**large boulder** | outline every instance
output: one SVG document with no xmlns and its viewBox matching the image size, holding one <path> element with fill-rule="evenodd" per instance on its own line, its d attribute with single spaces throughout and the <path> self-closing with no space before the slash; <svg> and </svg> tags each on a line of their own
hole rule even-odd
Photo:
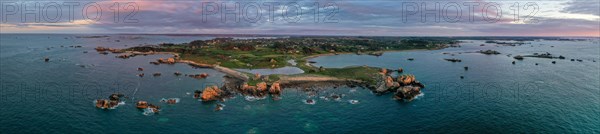
<svg viewBox="0 0 600 134">
<path fill-rule="evenodd" d="M 414 82 L 415 80 L 415 76 L 413 75 L 402 75 L 398 77 L 397 81 L 402 85 L 408 85 Z"/>
<path fill-rule="evenodd" d="M 173 58 L 168 58 L 166 61 L 166 63 L 170 64 L 174 64 L 175 63 L 175 59 Z"/>
<path fill-rule="evenodd" d="M 139 101 L 136 103 L 136 107 L 139 109 L 144 109 L 148 108 L 148 103 L 145 101 Z"/>
<path fill-rule="evenodd" d="M 216 100 L 220 98 L 220 95 L 222 91 L 216 86 L 209 86 L 211 87 L 206 87 L 202 93 L 201 98 L 202 101 L 212 101 Z"/>
<path fill-rule="evenodd" d="M 386 87 L 390 88 L 394 86 L 394 82 L 395 83 L 392 77 L 391 76 L 387 76 L 385 80 Z"/>
<path fill-rule="evenodd" d="M 385 68 L 381 68 L 380 73 L 384 75 L 386 75 L 388 72 L 389 71 Z"/>
<path fill-rule="evenodd" d="M 269 90 L 269 93 L 272 94 L 278 95 L 281 94 L 281 87 L 279 82 L 274 82 L 271 86 Z"/>
<path fill-rule="evenodd" d="M 266 82 L 261 82 L 257 84 L 257 88 L 256 88 L 259 92 L 263 92 L 267 91 L 267 86 Z"/>
<path fill-rule="evenodd" d="M 394 98 L 398 100 L 405 100 L 409 101 L 414 99 L 417 95 L 421 94 L 420 88 L 418 87 L 409 86 L 405 86 L 397 90 L 395 94 L 394 93 Z"/>
<path fill-rule="evenodd" d="M 120 101 L 120 98 L 125 96 L 123 94 L 119 94 L 115 93 L 116 94 L 112 94 L 109 96 L 109 100 L 114 101 Z"/>
</svg>

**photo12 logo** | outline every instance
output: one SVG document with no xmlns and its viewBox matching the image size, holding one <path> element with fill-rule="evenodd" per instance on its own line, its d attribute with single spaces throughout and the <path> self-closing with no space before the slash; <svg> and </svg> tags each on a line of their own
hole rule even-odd
<svg viewBox="0 0 600 134">
<path fill-rule="evenodd" d="M 328 2 L 324 3 L 316 2 L 301 3 L 297 2 L 213 2 L 191 1 L 174 1 L 166 3 L 176 6 L 197 9 L 201 9 L 200 13 L 194 10 L 182 12 L 168 12 L 168 8 L 162 12 L 177 14 L 188 14 L 201 17 L 203 23 L 217 22 L 222 23 L 238 23 L 242 22 L 247 23 L 268 22 L 272 23 L 279 21 L 286 23 L 297 23 L 301 21 L 305 21 L 317 23 L 335 23 L 339 22 L 337 16 L 340 9 L 336 2 Z M 84 20 L 90 22 L 117 23 L 138 23 L 146 17 L 152 17 L 152 13 L 144 14 L 139 13 L 148 10 L 154 11 L 159 6 L 155 5 L 148 6 L 148 2 L 134 2 L 122 1 L 114 2 L 110 1 L 86 2 L 43 2 L 29 1 L 21 2 L 9 1 L 7 2 L 0 2 L 0 7 L 2 23 L 46 23 L 75 22 L 79 20 Z"/>
<path fill-rule="evenodd" d="M 122 23 L 138 23 L 139 21 L 137 14 L 140 8 L 136 2 L 38 2 L 34 1 L 18 2 L 11 2 L 9 1 L 0 3 L 1 18 L 3 23 L 11 22 L 30 23 L 47 23 L 70 22 L 75 22 L 78 20 L 85 20 L 91 22 L 99 22 L 105 20 L 105 22 Z M 109 19 L 113 21 L 108 21 Z"/>
<path fill-rule="evenodd" d="M 402 2 L 401 7 L 402 12 L 401 14 L 403 23 L 412 23 L 416 22 L 429 23 L 438 23 L 442 21 L 450 23 L 455 23 L 459 22 L 468 23 L 483 22 L 492 23 L 509 21 L 515 23 L 536 23 L 535 15 L 541 10 L 537 3 L 533 2 L 487 2 L 440 2 L 432 1 L 418 2 L 414 2 Z"/>
<path fill-rule="evenodd" d="M 272 23 L 276 21 L 281 21 L 289 23 L 297 23 L 303 20 L 311 20 L 315 23 L 337 23 L 340 21 L 336 16 L 340 10 L 336 2 L 329 2 L 323 3 L 317 2 L 309 3 L 287 2 L 202 2 L 202 22 L 209 22 L 211 18 L 220 20 L 223 23 L 233 22 L 238 23 L 243 19 L 244 22 L 252 23 L 256 23 L 260 21 L 264 21 Z"/>
</svg>

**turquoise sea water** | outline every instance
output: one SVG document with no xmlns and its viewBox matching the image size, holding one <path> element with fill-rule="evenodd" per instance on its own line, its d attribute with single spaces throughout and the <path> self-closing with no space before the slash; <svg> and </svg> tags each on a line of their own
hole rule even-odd
<svg viewBox="0 0 600 134">
<path fill-rule="evenodd" d="M 143 44 L 153 44 L 165 42 L 181 43 L 199 39 L 209 39 L 213 37 L 190 36 L 134 35 L 110 35 L 104 38 L 75 38 L 82 35 L 2 34 L 0 38 L 0 105 L 0 125 L 1 132 L 22 133 L 56 133 L 69 132 L 82 133 L 86 132 L 101 133 L 199 133 L 407 133 L 411 132 L 492 133 L 538 132 L 543 133 L 600 133 L 600 46 L 597 41 L 533 41 L 528 44 L 516 47 L 487 45 L 479 46 L 484 41 L 465 41 L 461 47 L 430 51 L 416 51 L 387 53 L 379 57 L 363 55 L 339 55 L 315 58 L 316 66 L 335 67 L 366 65 L 394 69 L 401 67 L 408 73 L 416 75 L 417 79 L 428 86 L 422 90 L 424 94 L 411 102 L 398 102 L 392 99 L 391 94 L 378 96 L 365 89 L 345 87 L 325 90 L 311 98 L 307 93 L 293 89 L 285 89 L 281 100 L 275 101 L 269 99 L 249 101 L 241 95 L 220 103 L 225 105 L 224 111 L 214 111 L 215 103 L 203 103 L 192 98 L 193 91 L 208 85 L 221 85 L 224 74 L 208 69 L 195 69 L 184 64 L 166 65 L 152 65 L 147 62 L 169 55 L 140 56 L 128 59 L 117 59 L 114 54 L 100 55 L 92 49 L 97 46 L 117 47 L 121 48 Z M 111 110 L 96 109 L 93 100 L 106 98 L 116 92 L 127 94 L 125 104 Z M 584 61 L 559 60 L 531 58 L 511 64 L 514 59 L 505 55 L 522 55 L 546 52 Z M 138 99 L 163 106 L 161 113 L 147 116 L 133 105 Z M 209 73 L 211 77 L 201 80 L 171 75 L 176 71 L 186 74 Z M 497 55 L 484 55 L 477 53 L 464 53 L 493 48 L 503 54 Z M 327 100 L 319 98 L 333 93 L 346 95 L 340 100 Z M 161 98 L 180 98 L 180 102 L 174 105 L 160 103 Z M 145 78 L 138 77 L 137 67 L 144 67 Z M 460 58 L 463 62 L 455 63 L 442 60 L 446 58 Z M 306 104 L 302 101 L 309 98 L 317 100 L 315 105 Z M 162 77 L 151 77 L 153 72 L 162 72 Z M 359 100 L 358 104 L 350 104 L 349 100 Z M 50 57 L 50 62 L 44 62 L 43 57 Z M 81 45 L 83 48 L 72 48 L 71 45 Z M 464 71 L 463 66 L 468 66 L 470 70 Z M 414 61 L 407 60 L 414 57 Z"/>
</svg>

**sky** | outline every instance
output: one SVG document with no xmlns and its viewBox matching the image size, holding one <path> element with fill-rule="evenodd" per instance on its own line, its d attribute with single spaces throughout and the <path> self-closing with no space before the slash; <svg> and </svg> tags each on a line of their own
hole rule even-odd
<svg viewBox="0 0 600 134">
<path fill-rule="evenodd" d="M 294 35 L 342 35 L 365 36 L 589 36 L 600 37 L 600 0 L 554 0 L 534 1 L 512 0 L 384 0 L 363 1 L 359 0 L 321 0 L 317 1 L 299 0 L 206 0 L 199 1 L 181 0 L 172 1 L 154 0 L 146 0 L 60 1 L 8 1 L 0 1 L 0 33 L 129 33 L 152 34 L 271 34 Z"/>
</svg>

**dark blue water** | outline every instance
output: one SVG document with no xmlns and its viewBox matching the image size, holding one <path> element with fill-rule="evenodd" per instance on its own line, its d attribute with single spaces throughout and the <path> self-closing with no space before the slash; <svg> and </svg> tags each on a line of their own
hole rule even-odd
<svg viewBox="0 0 600 134">
<path fill-rule="evenodd" d="M 208 85 L 222 85 L 223 74 L 209 69 L 195 69 L 183 64 L 167 65 L 152 65 L 147 62 L 169 55 L 140 56 L 124 60 L 115 58 L 113 54 L 100 55 L 92 49 L 97 46 L 104 46 L 121 48 L 143 44 L 153 44 L 165 42 L 181 43 L 199 39 L 209 39 L 213 37 L 141 35 L 112 35 L 106 38 L 75 38 L 81 35 L 23 35 L 1 34 L 0 39 L 0 73 L 1 89 L 0 128 L 3 132 L 28 133 L 92 132 L 97 133 L 261 133 L 361 133 L 433 132 L 472 133 L 500 132 L 504 133 L 527 132 L 554 133 L 600 133 L 600 69 L 599 63 L 600 47 L 596 41 L 541 41 L 515 47 L 487 45 L 483 47 L 478 45 L 483 42 L 463 43 L 463 47 L 431 51 L 420 51 L 387 53 L 380 57 L 348 55 L 338 55 L 313 59 L 318 66 L 339 67 L 358 65 L 368 65 L 394 69 L 401 67 L 408 73 L 415 74 L 418 80 L 426 84 L 423 95 L 411 102 L 397 102 L 389 95 L 377 96 L 364 89 L 356 88 L 339 88 L 322 91 L 312 98 L 317 101 L 313 106 L 302 102 L 309 97 L 307 93 L 293 89 L 285 89 L 282 100 L 276 101 L 269 99 L 250 101 L 240 96 L 219 103 L 226 105 L 223 111 L 214 111 L 215 103 L 203 103 L 192 98 L 191 93 Z M 556 60 L 558 64 L 552 64 L 550 59 L 527 58 L 512 65 L 513 59 L 506 54 L 528 54 L 546 51 L 558 55 L 583 60 L 583 62 L 572 62 L 568 60 Z M 127 94 L 125 104 L 111 110 L 95 109 L 93 100 L 102 99 L 115 92 Z M 133 105 L 138 100 L 145 100 L 163 107 L 160 114 L 146 116 Z M 210 77 L 201 80 L 171 75 L 176 71 L 186 74 L 209 73 Z M 494 49 L 504 54 L 498 55 L 484 55 L 476 53 L 457 53 L 475 51 L 481 49 Z M 344 98 L 338 101 L 318 98 L 332 93 L 345 94 Z M 173 106 L 158 102 L 163 98 L 181 98 L 180 102 Z M 460 58 L 464 62 L 456 63 L 446 62 L 442 58 Z M 138 77 L 137 67 L 144 67 L 145 78 Z M 153 72 L 162 72 L 162 77 L 151 77 Z M 348 100 L 358 100 L 359 104 L 350 104 Z M 44 56 L 51 58 L 49 63 L 43 61 Z M 83 48 L 71 48 L 70 45 L 81 45 Z M 455 53 L 455 56 L 445 55 L 444 52 Z M 463 66 L 469 66 L 469 71 L 464 71 Z M 412 62 L 405 58 L 416 58 Z"/>
</svg>

